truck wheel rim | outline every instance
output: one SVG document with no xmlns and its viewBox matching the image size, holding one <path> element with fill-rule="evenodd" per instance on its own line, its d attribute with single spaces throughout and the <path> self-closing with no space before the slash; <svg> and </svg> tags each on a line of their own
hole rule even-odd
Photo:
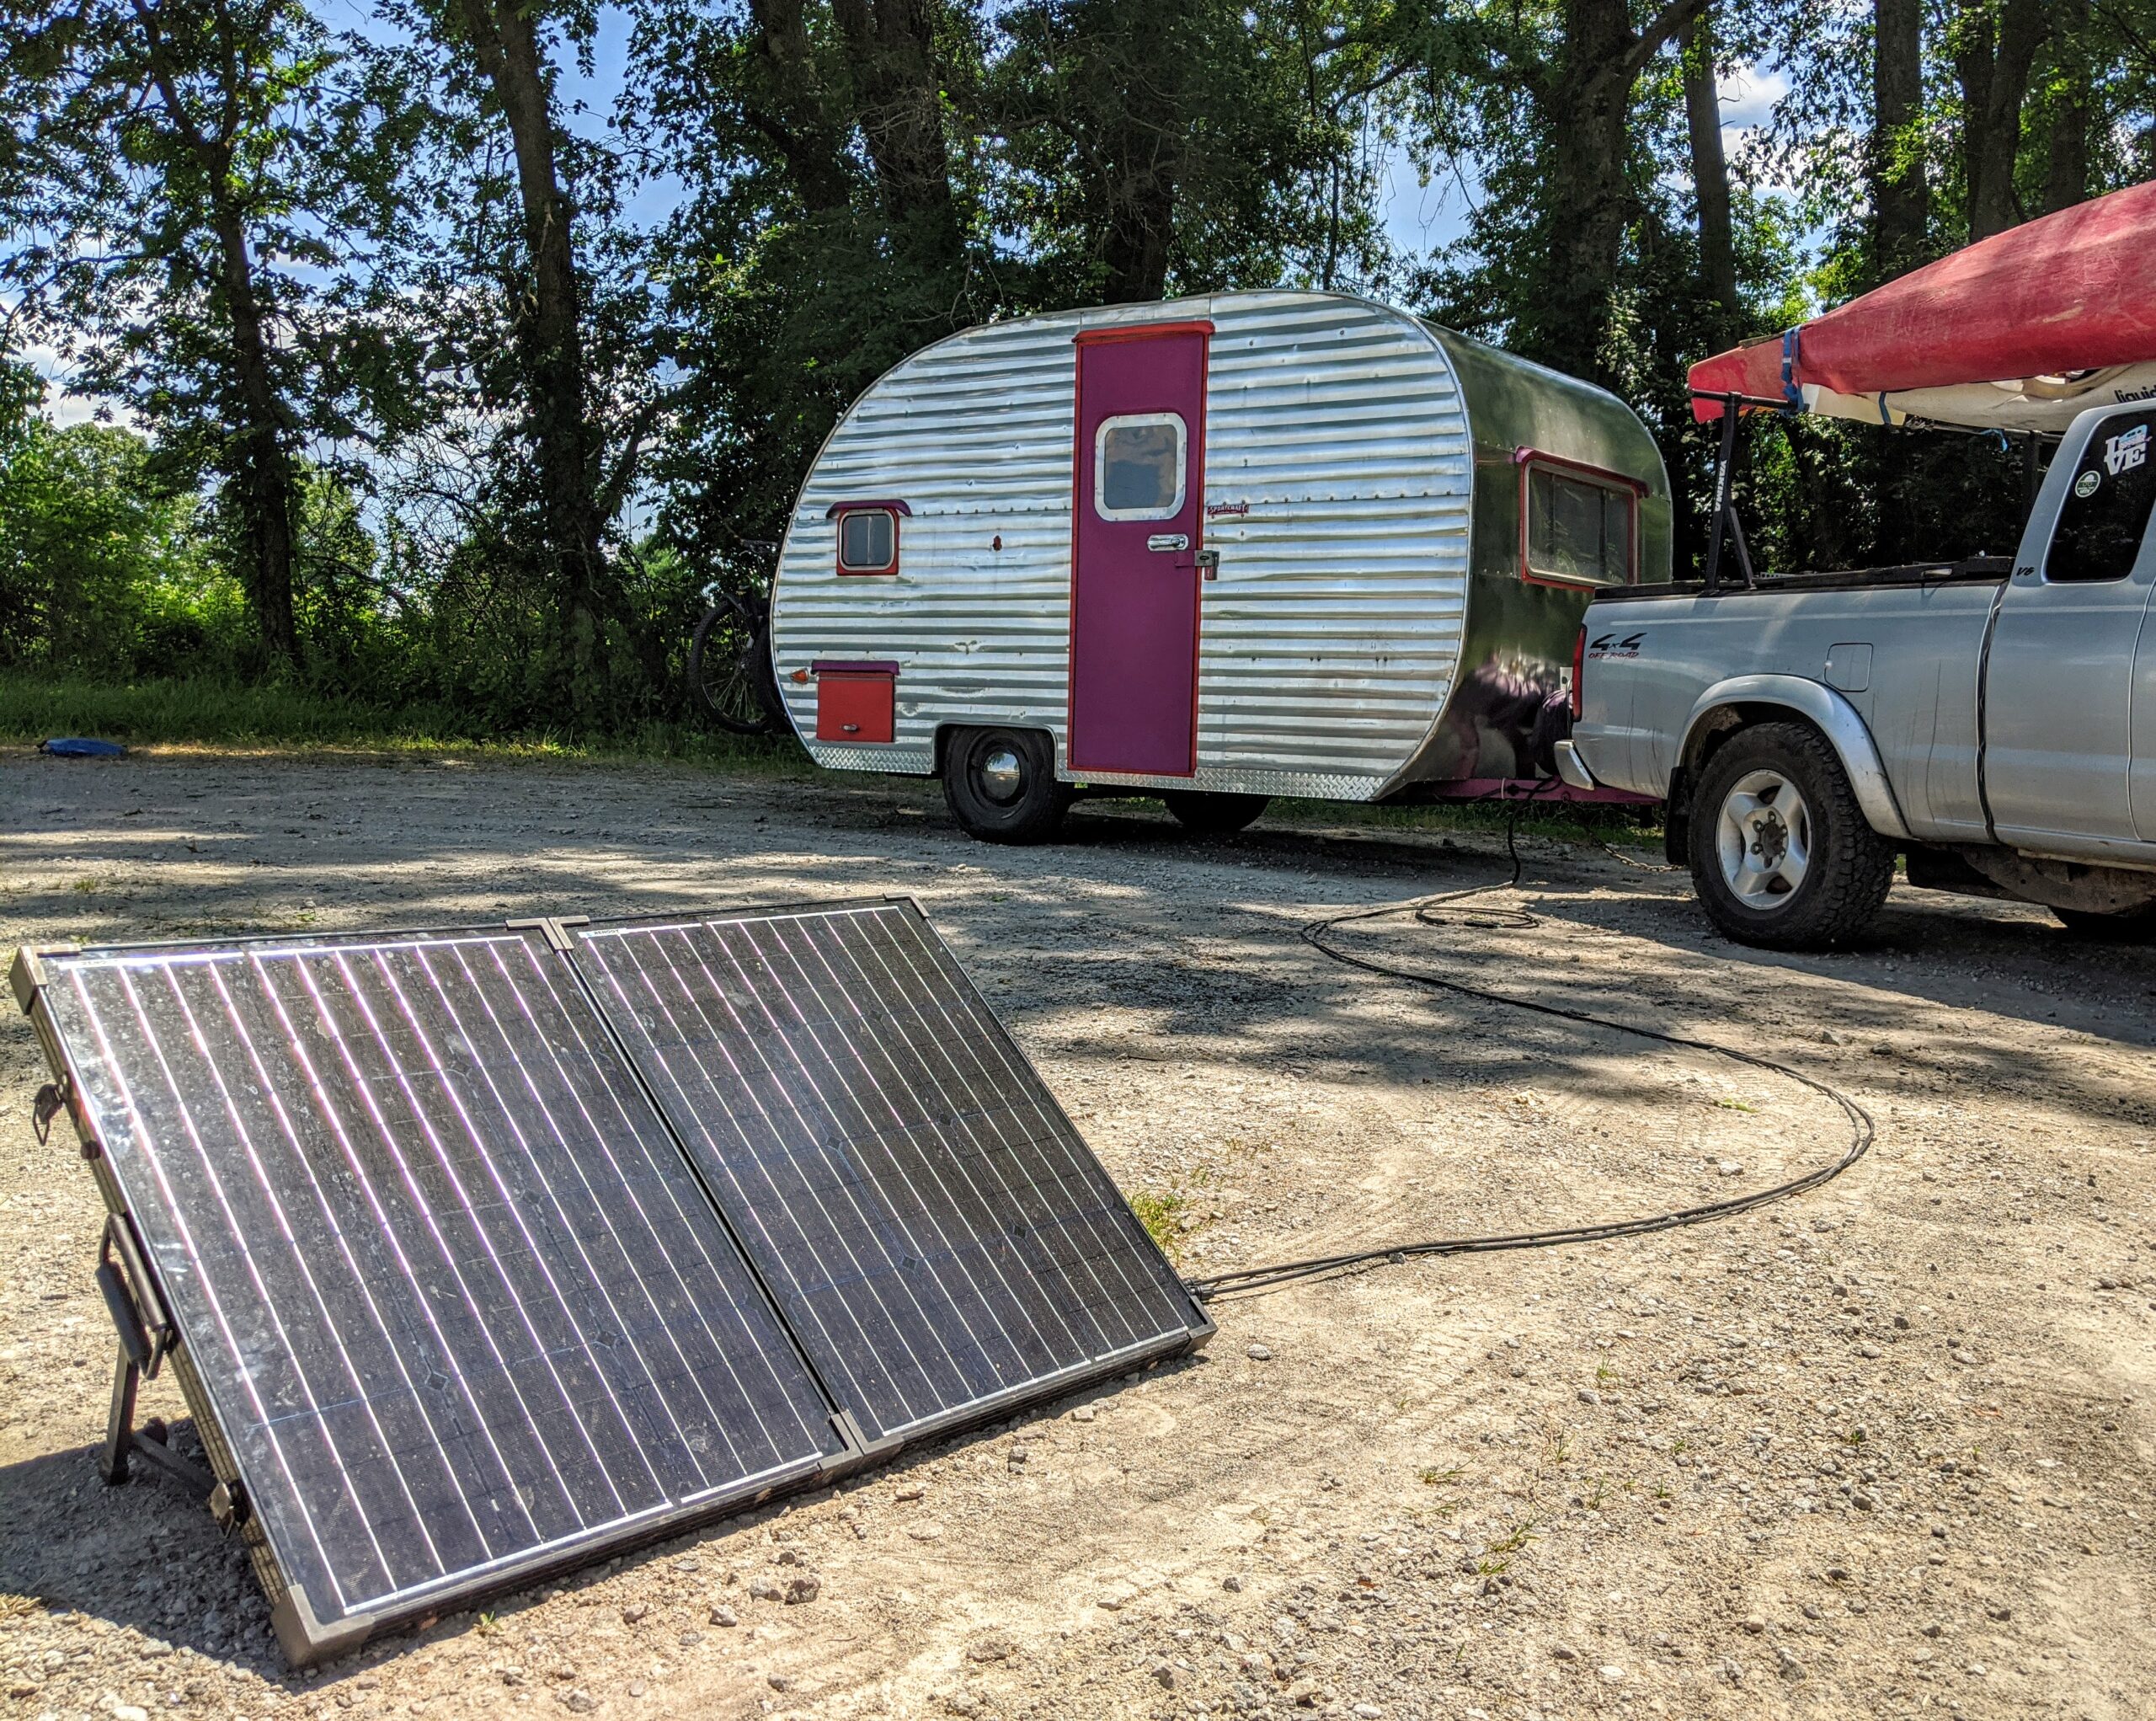
<svg viewBox="0 0 2156 1721">
<path fill-rule="evenodd" d="M 1801 885 L 1807 873 L 1813 840 L 1809 810 L 1796 786 L 1779 771 L 1763 769 L 1746 773 L 1727 793 L 1720 812 L 1716 836 L 1722 877 L 1733 895 L 1750 908 L 1771 912 L 1787 906 Z"/>
<path fill-rule="evenodd" d="M 978 762 L 977 778 L 983 795 L 997 804 L 1006 804 L 1017 799 L 1024 786 L 1024 770 L 1022 762 L 1014 750 L 1005 746 L 991 749 Z"/>
</svg>

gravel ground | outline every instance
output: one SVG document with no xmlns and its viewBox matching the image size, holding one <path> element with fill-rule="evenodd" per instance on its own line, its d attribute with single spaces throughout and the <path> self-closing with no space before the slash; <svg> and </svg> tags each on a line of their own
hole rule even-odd
<svg viewBox="0 0 2156 1721">
<path fill-rule="evenodd" d="M 1534 928 L 1385 920 L 1342 935 L 1383 959 L 1742 1046 L 1846 1088 L 1879 1120 L 1870 1157 L 1825 1189 L 1720 1225 L 1566 1250 L 1412 1263 L 1214 1306 L 1221 1331 L 1204 1355 L 903 1458 L 892 1468 L 380 1644 L 312 1676 L 283 1670 L 245 1560 L 174 1488 L 96 1479 L 113 1341 L 91 1275 L 100 1211 L 72 1152 L 35 1145 L 27 1118 L 41 1061 L 21 1018 L 0 1034 L 0 1696 L 25 1716 L 460 1714 L 1634 1716 L 2148 1715 L 2156 1706 L 2152 1416 L 2155 970 L 2148 954 L 2076 946 L 2034 911 L 1898 892 L 1869 949 L 1826 959 L 1763 956 L 1707 934 L 1678 881 L 1590 851 L 1524 843 Z M 1296 937 L 1314 915 L 1503 877 L 1493 841 L 1279 826 L 1204 843 L 1135 810 L 1082 810 L 1059 847 L 1001 852 L 958 836 L 929 788 L 906 782 L 723 778 L 670 769 L 147 754 L 118 764 L 0 762 L 0 942 L 153 938 L 299 925 L 325 930 L 908 891 L 918 896 L 1126 1189 L 1171 1200 L 1191 1273 L 1401 1239 L 1639 1214 L 1726 1195 L 1835 1157 L 1847 1136 L 1828 1101 L 1767 1072 L 1366 975 L 1326 961 Z M 143 1413 L 184 1414 L 163 1379 Z"/>
</svg>

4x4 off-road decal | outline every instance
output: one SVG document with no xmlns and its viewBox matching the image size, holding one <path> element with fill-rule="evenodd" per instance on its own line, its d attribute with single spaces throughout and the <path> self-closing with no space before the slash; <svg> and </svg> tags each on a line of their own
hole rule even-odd
<svg viewBox="0 0 2156 1721">
<path fill-rule="evenodd" d="M 1644 634 L 1642 630 L 1620 638 L 1614 633 L 1604 635 L 1589 642 L 1586 655 L 1590 659 L 1638 658 Z"/>
</svg>

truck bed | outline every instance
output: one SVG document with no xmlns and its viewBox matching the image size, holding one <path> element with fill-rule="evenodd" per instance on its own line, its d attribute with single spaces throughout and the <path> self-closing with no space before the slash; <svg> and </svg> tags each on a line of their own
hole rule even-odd
<svg viewBox="0 0 2156 1721">
<path fill-rule="evenodd" d="M 1580 754 L 1601 784 L 1639 794 L 1666 797 L 1698 703 L 1729 678 L 1780 675 L 1830 688 L 1868 727 L 1911 834 L 1939 842 L 1983 840 L 1987 825 L 1977 788 L 1977 679 L 1988 617 L 2012 562 L 1989 557 L 1892 568 L 1761 577 L 1752 588 L 1722 583 L 1710 593 L 1700 582 L 1601 591 L 1585 614 L 1582 714 L 1573 730 Z"/>
</svg>

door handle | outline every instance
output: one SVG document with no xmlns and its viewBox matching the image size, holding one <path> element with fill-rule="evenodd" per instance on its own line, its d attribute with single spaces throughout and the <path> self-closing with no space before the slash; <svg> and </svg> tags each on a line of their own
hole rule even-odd
<svg viewBox="0 0 2156 1721">
<path fill-rule="evenodd" d="M 1162 553 L 1184 552 L 1189 548 L 1190 540 L 1186 533 L 1158 533 L 1149 536 L 1146 547 L 1150 552 Z"/>
</svg>

